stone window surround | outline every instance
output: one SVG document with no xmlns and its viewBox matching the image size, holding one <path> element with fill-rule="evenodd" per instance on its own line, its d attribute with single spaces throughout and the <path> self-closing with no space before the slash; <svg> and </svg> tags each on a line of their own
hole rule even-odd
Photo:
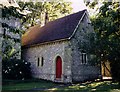
<svg viewBox="0 0 120 92">
<path fill-rule="evenodd" d="M 85 53 L 81 53 L 81 64 L 87 64 L 87 54 Z"/>
<path fill-rule="evenodd" d="M 37 61 L 37 67 L 43 67 L 44 63 L 44 59 L 41 55 L 40 59 L 38 56 Z"/>
</svg>

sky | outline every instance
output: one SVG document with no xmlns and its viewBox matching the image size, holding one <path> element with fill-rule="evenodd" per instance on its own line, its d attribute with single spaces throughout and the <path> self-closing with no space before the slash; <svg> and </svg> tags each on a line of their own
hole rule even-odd
<svg viewBox="0 0 120 92">
<path fill-rule="evenodd" d="M 73 2 L 72 3 L 73 12 L 77 12 L 82 10 L 85 9 L 86 9 L 86 7 L 83 1 L 84 0 L 67 0 L 69 1 Z"/>
</svg>

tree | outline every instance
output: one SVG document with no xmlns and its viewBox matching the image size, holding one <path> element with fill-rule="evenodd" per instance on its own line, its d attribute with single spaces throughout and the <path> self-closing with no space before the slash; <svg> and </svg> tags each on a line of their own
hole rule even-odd
<svg viewBox="0 0 120 92">
<path fill-rule="evenodd" d="M 120 51 L 120 24 L 119 20 L 120 22 L 119 16 L 120 18 L 120 13 L 119 2 L 102 2 L 101 6 L 99 7 L 101 8 L 95 9 L 99 12 L 92 18 L 92 22 L 95 30 L 96 36 L 96 40 L 94 40 L 94 48 L 92 50 L 94 51 L 98 58 L 98 60 L 103 62 L 108 61 L 111 63 L 111 67 L 112 75 L 113 79 L 114 79 L 120 82 L 120 77 L 119 79 L 120 71 L 119 73 L 120 65 L 120 57 L 119 59 Z M 98 2 L 87 2 L 87 5 L 91 8 L 95 8 L 96 5 L 98 5 Z"/>
<path fill-rule="evenodd" d="M 23 19 L 25 23 L 23 24 L 25 25 L 24 28 L 27 28 L 34 25 L 39 24 L 44 25 L 45 23 L 45 17 L 47 12 L 49 21 L 51 21 L 66 15 L 71 13 L 72 8 L 71 7 L 70 5 L 72 4 L 69 2 L 65 2 L 62 0 L 57 1 L 59 2 L 54 1 L 50 2 L 20 2 L 18 3 L 19 5 L 22 9 L 23 10 L 25 9 L 31 12 L 32 13 L 27 14 L 26 18 L 24 19 Z"/>
<path fill-rule="evenodd" d="M 18 8 L 12 6 L 8 7 L 4 6 L 2 8 L 1 6 L 2 13 L 2 17 L 0 22 L 2 25 L 2 29 L 3 33 L 2 38 L 3 36 L 2 47 L 2 58 L 5 59 L 5 58 L 8 59 L 12 58 L 14 56 L 18 56 L 17 54 L 19 53 L 20 49 L 18 50 L 17 48 L 19 47 L 15 48 L 15 47 L 17 44 L 18 42 L 20 47 L 20 37 L 22 33 L 22 30 L 20 30 L 20 26 L 17 26 L 17 27 L 14 25 L 12 25 L 12 23 L 14 24 L 18 19 L 18 22 L 20 18 L 21 19 L 23 15 L 22 15 L 18 12 Z"/>
<path fill-rule="evenodd" d="M 31 74 L 31 72 L 30 63 L 26 61 L 20 59 L 21 57 L 21 55 L 19 54 L 21 51 L 21 43 L 20 45 L 21 40 L 21 36 L 23 31 L 21 30 L 20 19 L 24 16 L 19 12 L 19 8 L 11 6 L 9 7 L 4 6 L 2 7 L 1 8 L 2 14 L 2 18 L 0 18 L 0 22 L 2 25 L 2 38 L 1 36 L 2 40 L 2 79 L 14 79 L 12 80 L 19 79 L 27 79 L 32 77 Z"/>
</svg>

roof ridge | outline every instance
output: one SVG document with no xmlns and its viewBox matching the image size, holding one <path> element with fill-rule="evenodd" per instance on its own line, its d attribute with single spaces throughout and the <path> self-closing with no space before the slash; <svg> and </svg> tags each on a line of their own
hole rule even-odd
<svg viewBox="0 0 120 92">
<path fill-rule="evenodd" d="M 71 16 L 75 14 L 77 14 L 84 11 L 84 12 L 88 10 L 86 9 L 80 11 L 67 15 L 68 16 L 64 16 L 60 18 L 56 19 L 52 21 L 49 21 L 47 24 L 61 19 L 67 17 Z M 45 26 L 45 25 L 44 24 L 44 26 Z M 42 25 L 42 27 L 43 27 L 43 26 Z"/>
</svg>

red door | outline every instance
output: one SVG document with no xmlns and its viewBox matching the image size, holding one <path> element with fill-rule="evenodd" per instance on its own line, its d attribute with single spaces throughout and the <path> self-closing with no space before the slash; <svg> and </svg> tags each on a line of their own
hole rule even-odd
<svg viewBox="0 0 120 92">
<path fill-rule="evenodd" d="M 61 78 L 62 72 L 62 62 L 61 57 L 57 57 L 56 62 L 56 78 Z"/>
</svg>

